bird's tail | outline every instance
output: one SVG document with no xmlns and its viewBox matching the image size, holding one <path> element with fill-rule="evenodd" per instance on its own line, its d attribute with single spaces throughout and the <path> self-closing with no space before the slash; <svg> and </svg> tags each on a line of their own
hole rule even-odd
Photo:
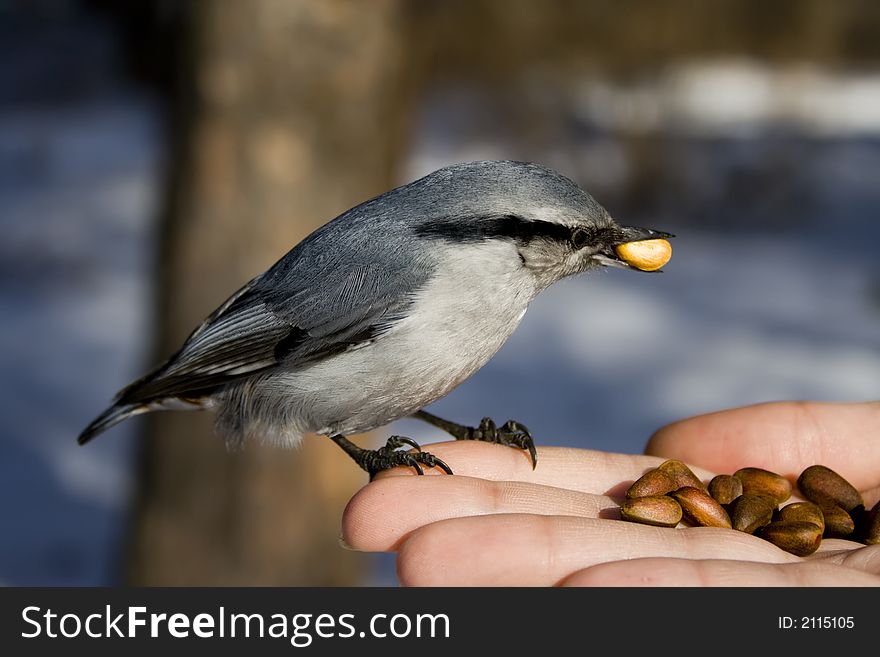
<svg viewBox="0 0 880 657">
<path fill-rule="evenodd" d="M 143 404 L 115 404 L 107 409 L 87 426 L 78 437 L 77 442 L 82 445 L 88 442 L 101 433 L 132 416 L 138 414 L 153 410 L 149 405 Z"/>
</svg>

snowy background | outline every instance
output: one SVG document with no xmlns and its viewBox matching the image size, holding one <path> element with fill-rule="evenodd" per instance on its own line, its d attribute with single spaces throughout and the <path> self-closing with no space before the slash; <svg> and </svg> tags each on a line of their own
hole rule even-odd
<svg viewBox="0 0 880 657">
<path fill-rule="evenodd" d="M 449 85 L 426 97 L 400 183 L 455 161 L 502 157 L 541 161 L 577 179 L 623 223 L 674 231 L 674 257 L 661 276 L 614 270 L 563 282 L 541 295 L 504 349 L 479 373 L 431 409 L 444 417 L 475 424 L 484 415 L 525 422 L 539 442 L 638 453 L 653 430 L 677 418 L 731 406 L 779 399 L 864 400 L 880 397 L 880 172 L 880 72 L 829 71 L 814 67 L 771 68 L 745 59 L 680 64 L 663 75 L 625 83 L 589 77 L 563 89 L 532 80 L 530 90 L 564 112 L 565 120 L 545 144 L 522 146 L 496 117 L 505 110 L 479 89 Z M 18 585 L 112 585 L 132 484 L 133 426 L 125 425 L 89 449 L 78 449 L 74 437 L 120 387 L 148 366 L 154 227 L 160 196 L 164 137 L 156 99 L 122 81 L 113 32 L 95 20 L 68 32 L 58 25 L 48 37 L 56 47 L 36 56 L 41 41 L 3 39 L 6 57 L 0 58 L 0 208 L 0 418 L 0 583 Z M 628 207 L 620 193 L 634 169 L 626 139 L 655 135 L 657 166 L 668 177 L 650 205 Z M 75 51 L 80 61 L 46 98 L 27 85 Z M 445 436 L 424 426 L 403 422 L 392 430 L 440 440 Z M 381 559 L 376 582 L 389 583 L 390 561 Z"/>
</svg>

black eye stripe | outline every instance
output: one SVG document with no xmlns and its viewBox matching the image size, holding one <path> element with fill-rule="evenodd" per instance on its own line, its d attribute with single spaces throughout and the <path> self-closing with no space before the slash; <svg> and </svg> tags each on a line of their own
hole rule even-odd
<svg viewBox="0 0 880 657">
<path fill-rule="evenodd" d="M 505 238 L 512 239 L 522 244 L 527 244 L 537 238 L 568 242 L 572 240 L 572 232 L 570 228 L 553 222 L 530 220 L 513 215 L 501 215 L 461 221 L 446 218 L 429 221 L 415 227 L 416 234 L 423 237 L 443 239 L 454 242 L 471 243 L 490 239 Z"/>
</svg>

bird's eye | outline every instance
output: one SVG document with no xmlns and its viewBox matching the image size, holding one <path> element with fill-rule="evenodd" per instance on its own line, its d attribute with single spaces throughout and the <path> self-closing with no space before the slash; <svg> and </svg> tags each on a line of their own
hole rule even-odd
<svg viewBox="0 0 880 657">
<path fill-rule="evenodd" d="M 591 234 L 586 230 L 579 228 L 577 228 L 572 231 L 571 238 L 571 243 L 575 249 L 581 249 L 588 245 L 591 241 Z"/>
</svg>

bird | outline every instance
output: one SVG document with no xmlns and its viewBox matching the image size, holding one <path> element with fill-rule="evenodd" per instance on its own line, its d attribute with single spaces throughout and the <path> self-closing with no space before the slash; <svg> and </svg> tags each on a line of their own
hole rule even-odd
<svg viewBox="0 0 880 657">
<path fill-rule="evenodd" d="M 353 207 L 308 235 L 272 266 L 236 291 L 198 326 L 168 360 L 121 390 L 108 408 L 84 429 L 77 439 L 81 445 L 133 415 L 162 410 L 213 410 L 216 428 L 231 449 L 254 439 L 295 448 L 307 432 L 330 437 L 372 478 L 380 471 L 406 465 L 420 474 L 433 467 L 452 475 L 450 467 L 406 436 L 392 436 L 379 449 L 364 449 L 347 438 L 407 417 L 422 419 L 460 440 L 487 441 L 527 451 L 533 468 L 538 464 L 534 440 L 526 425 L 510 419 L 500 427 L 488 416 L 476 428 L 445 420 L 423 409 L 449 393 L 486 364 L 517 328 L 533 298 L 558 280 L 604 267 L 649 270 L 632 257 L 621 257 L 621 246 L 673 237 L 664 231 L 619 225 L 595 199 L 571 179 L 540 164 L 507 160 L 483 160 L 446 166 Z"/>
</svg>

